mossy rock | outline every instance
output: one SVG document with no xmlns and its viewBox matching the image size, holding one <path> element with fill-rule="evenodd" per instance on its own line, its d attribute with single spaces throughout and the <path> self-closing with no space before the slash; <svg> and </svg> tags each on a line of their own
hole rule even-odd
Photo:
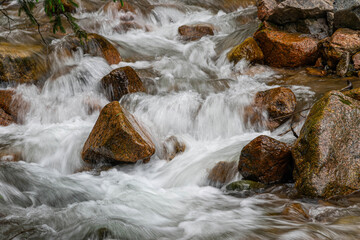
<svg viewBox="0 0 360 240">
<path fill-rule="evenodd" d="M 292 154 L 295 161 L 294 176 L 296 183 L 295 185 L 300 194 L 310 197 L 330 198 L 336 196 L 343 196 L 360 189 L 360 127 L 360 102 L 349 97 L 337 91 L 331 91 L 314 104 L 309 114 L 298 138 L 292 150 Z"/>
<path fill-rule="evenodd" d="M 227 56 L 229 61 L 235 63 L 235 64 L 241 60 L 241 59 L 245 59 L 251 62 L 260 62 L 263 60 L 264 56 L 262 51 L 254 39 L 255 38 L 249 37 L 242 43 L 236 46 L 229 52 Z"/>
<path fill-rule="evenodd" d="M 249 180 L 242 180 L 234 182 L 226 186 L 226 190 L 231 191 L 236 191 L 253 190 L 257 190 L 265 188 L 266 185 L 261 183 Z"/>
</svg>

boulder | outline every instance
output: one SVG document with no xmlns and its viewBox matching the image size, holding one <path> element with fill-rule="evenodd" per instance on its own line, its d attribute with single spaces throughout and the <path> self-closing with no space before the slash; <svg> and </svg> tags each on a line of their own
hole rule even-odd
<svg viewBox="0 0 360 240">
<path fill-rule="evenodd" d="M 360 52 L 358 52 L 352 56 L 352 62 L 353 60 L 355 70 L 360 70 Z"/>
<path fill-rule="evenodd" d="M 103 9 L 105 12 L 110 11 L 119 11 L 130 12 L 135 13 L 135 9 L 132 5 L 125 1 L 124 0 L 122 5 L 120 1 L 115 2 L 111 0 L 105 5 Z"/>
<path fill-rule="evenodd" d="M 3 115 L 2 116 L 9 120 L 9 117 L 11 117 L 12 121 L 18 123 L 22 123 L 26 114 L 29 110 L 30 106 L 28 102 L 24 101 L 24 99 L 19 95 L 17 95 L 15 91 L 11 90 L 0 90 L 0 109 L 2 109 L 4 113 L 5 113 L 9 116 Z"/>
<path fill-rule="evenodd" d="M 257 191 L 261 189 L 263 189 L 267 186 L 265 184 L 253 181 L 247 180 L 242 180 L 234 182 L 226 186 L 226 190 L 231 191 L 243 191 L 250 190 Z"/>
<path fill-rule="evenodd" d="M 291 148 L 286 144 L 264 135 L 261 135 L 253 140 L 243 148 L 240 155 L 240 159 L 238 167 L 240 173 L 244 178 L 244 179 L 256 181 L 266 184 L 288 181 L 292 179 L 292 173 L 293 161 L 291 155 Z"/>
<path fill-rule="evenodd" d="M 170 161 L 176 157 L 177 155 L 182 153 L 186 150 L 186 146 L 184 142 L 179 141 L 177 137 L 173 136 L 171 136 L 165 140 L 164 145 L 163 152 L 164 150 L 164 156 L 166 160 Z"/>
<path fill-rule="evenodd" d="M 222 187 L 225 184 L 229 183 L 236 175 L 238 170 L 237 167 L 237 162 L 229 162 L 221 161 L 216 164 L 214 168 L 210 171 L 208 178 L 210 182 L 210 185 Z"/>
<path fill-rule="evenodd" d="M 336 29 L 339 28 L 348 28 L 356 30 L 360 30 L 360 1 L 358 0 L 335 0 L 334 3 L 334 26 Z"/>
<path fill-rule="evenodd" d="M 360 102 L 349 97 L 337 91 L 331 91 L 315 103 L 309 114 L 298 138 L 292 150 L 292 154 L 295 161 L 294 176 L 296 183 L 295 185 L 299 193 L 309 197 L 329 198 L 335 196 L 343 196 L 360 189 L 360 180 L 359 176 L 360 168 L 360 130 L 359 126 L 360 122 Z"/>
<path fill-rule="evenodd" d="M 142 161 L 147 162 L 155 152 L 155 147 L 147 132 L 136 120 L 129 112 L 120 106 L 119 102 L 115 101 L 108 104 L 103 108 L 97 121 L 84 145 L 82 152 L 82 159 L 88 163 L 108 163 L 112 164 L 127 163 L 135 163 L 138 161 Z"/>
<path fill-rule="evenodd" d="M 0 107 L 0 126 L 7 126 L 13 123 L 14 123 L 14 122 L 13 118 L 2 109 Z"/>
<path fill-rule="evenodd" d="M 263 60 L 264 56 L 262 51 L 255 40 L 251 37 L 249 37 L 242 43 L 236 46 L 229 52 L 227 56 L 229 61 L 232 62 L 236 63 L 242 59 L 245 59 L 251 62 L 260 62 Z"/>
<path fill-rule="evenodd" d="M 265 63 L 271 66 L 276 67 L 297 67 L 309 65 L 314 65 L 318 57 L 318 42 L 315 38 L 304 36 L 298 33 L 289 33 L 272 29 L 266 28 L 265 29 L 261 29 L 255 33 L 254 38 L 258 43 L 264 55 Z"/>
<path fill-rule="evenodd" d="M 311 36 L 317 39 L 323 39 L 330 36 L 331 34 L 330 35 L 331 30 L 328 25 L 327 19 L 323 18 L 318 18 L 320 19 L 303 19 L 299 20 L 295 23 L 288 23 L 280 27 L 283 31 L 293 33 L 303 33 Z"/>
<path fill-rule="evenodd" d="M 331 12 L 333 9 L 333 5 L 331 0 L 258 0 L 257 4 L 258 10 L 258 18 L 262 21 L 269 21 L 277 24 L 282 25 L 287 23 L 296 22 L 300 19 L 307 19 L 326 18 L 328 12 Z"/>
<path fill-rule="evenodd" d="M 107 40 L 103 37 L 97 34 L 89 33 L 86 40 L 80 41 L 77 37 L 73 36 L 68 37 L 64 47 L 68 51 L 67 55 L 71 55 L 71 52 L 76 50 L 78 48 L 82 48 L 85 54 L 89 54 L 95 56 L 103 57 L 107 61 L 109 65 L 118 64 L 121 60 L 120 54 L 114 46 Z"/>
<path fill-rule="evenodd" d="M 337 30 L 336 30 L 334 34 L 329 38 L 325 39 L 319 43 L 322 53 L 328 64 L 331 68 L 335 68 L 344 54 L 348 52 L 351 56 L 360 51 L 360 31 L 355 31 L 350 29 L 342 28 Z"/>
<path fill-rule="evenodd" d="M 105 94 L 109 101 L 119 101 L 123 95 L 136 92 L 145 92 L 145 89 L 141 80 L 133 68 L 127 66 L 116 69 L 112 71 L 107 75 L 101 79 L 101 86 L 105 93 Z"/>
<path fill-rule="evenodd" d="M 245 119 L 249 121 L 253 125 L 259 122 L 261 122 L 265 125 L 271 130 L 276 128 L 286 121 L 295 110 L 296 106 L 296 98 L 294 93 L 290 89 L 283 87 L 279 87 L 272 89 L 258 92 L 255 97 L 253 105 L 249 106 L 246 113 Z M 263 112 L 267 113 L 268 117 L 267 119 L 263 119 Z"/>
<path fill-rule="evenodd" d="M 178 32 L 181 37 L 182 40 L 189 41 L 193 41 L 201 39 L 204 36 L 210 35 L 214 35 L 214 26 L 210 24 L 196 24 L 194 25 L 185 25 L 181 26 L 178 28 Z"/>
<path fill-rule="evenodd" d="M 44 48 L 39 45 L 19 45 L 2 42 L 0 44 L 0 82 L 21 83 L 33 83 L 43 78 L 46 74 L 48 70 L 47 63 L 44 54 Z"/>
</svg>

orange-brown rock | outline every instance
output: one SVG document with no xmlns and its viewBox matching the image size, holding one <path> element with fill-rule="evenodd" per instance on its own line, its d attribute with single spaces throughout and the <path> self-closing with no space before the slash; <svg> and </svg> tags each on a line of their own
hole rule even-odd
<svg viewBox="0 0 360 240">
<path fill-rule="evenodd" d="M 70 2 L 72 1 L 66 0 L 61 0 L 62 3 L 64 7 L 65 11 L 73 13 L 76 12 L 76 8 L 78 4 L 77 1 L 73 0 L 71 0 L 77 5 L 75 5 Z"/>
<path fill-rule="evenodd" d="M 360 88 L 356 88 L 348 91 L 343 92 L 343 94 L 358 101 L 360 101 Z"/>
<path fill-rule="evenodd" d="M 17 123 L 22 123 L 25 115 L 29 110 L 30 105 L 19 95 L 16 94 L 15 91 L 11 90 L 0 90 L 0 109 L 1 109 L 12 118 L 13 121 Z"/>
<path fill-rule="evenodd" d="M 290 118 L 291 113 L 295 112 L 296 104 L 296 98 L 294 93 L 290 89 L 283 87 L 279 87 L 272 89 L 258 92 L 255 97 L 253 105 L 246 108 L 246 112 L 245 119 L 249 121 L 252 125 L 260 123 L 267 126 L 271 130 L 276 128 L 282 124 L 285 121 Z M 263 112 L 267 113 L 268 117 L 267 119 L 263 119 Z"/>
<path fill-rule="evenodd" d="M 229 61 L 232 62 L 236 63 L 242 59 L 245 59 L 251 62 L 260 62 L 263 60 L 264 56 L 262 51 L 255 40 L 251 37 L 249 37 L 242 43 L 233 48 L 228 54 L 227 56 Z"/>
<path fill-rule="evenodd" d="M 124 0 L 122 5 L 121 2 L 117 1 L 118 2 L 109 1 L 104 7 L 104 11 L 110 11 L 108 10 L 115 11 L 119 11 L 130 12 L 135 13 L 135 9 L 132 5 L 125 1 Z"/>
<path fill-rule="evenodd" d="M 178 32 L 182 39 L 186 41 L 193 41 L 201 39 L 204 36 L 210 35 L 214 35 L 214 26 L 210 24 L 196 24 L 194 25 L 184 25 L 179 27 Z"/>
<path fill-rule="evenodd" d="M 126 67 L 122 67 L 114 70 L 104 77 L 103 77 L 101 81 L 101 85 L 109 101 L 119 101 L 123 95 L 136 92 L 145 92 L 145 89 L 141 80 L 133 68 L 128 66 Z"/>
<path fill-rule="evenodd" d="M 65 49 L 69 51 L 70 55 L 72 50 L 73 51 L 74 51 L 79 47 L 83 49 L 85 54 L 86 53 L 95 56 L 99 56 L 104 58 L 110 65 L 114 64 L 118 64 L 121 60 L 120 54 L 119 53 L 115 47 L 107 40 L 103 37 L 97 34 L 92 33 L 88 33 L 86 41 L 85 39 L 82 44 L 78 38 L 73 36 L 68 38 L 68 40 L 65 44 Z"/>
<path fill-rule="evenodd" d="M 288 33 L 286 32 L 268 29 L 263 29 L 256 32 L 254 36 L 255 39 L 258 43 L 264 55 L 265 63 L 271 66 L 276 67 L 296 67 L 310 65 L 314 65 L 318 57 L 318 40 L 296 33 Z"/>
<path fill-rule="evenodd" d="M 18 45 L 2 42 L 0 45 L 0 82 L 32 83 L 37 81 L 44 77 L 48 70 L 46 60 L 44 54 L 44 48 L 39 45 Z"/>
<path fill-rule="evenodd" d="M 358 52 L 352 56 L 352 58 L 354 65 L 355 70 L 360 70 L 360 52 Z"/>
<path fill-rule="evenodd" d="M 308 213 L 303 207 L 300 203 L 290 203 L 292 204 L 287 204 L 284 208 L 282 212 L 282 216 L 283 215 L 288 219 L 296 221 L 301 220 L 306 220 L 310 219 L 310 217 Z"/>
<path fill-rule="evenodd" d="M 14 123 L 14 122 L 13 118 L 2 109 L 0 107 L 0 126 L 7 126 L 13 123 Z"/>
<path fill-rule="evenodd" d="M 20 161 L 20 160 L 22 157 L 21 153 L 17 152 L 1 151 L 0 154 L 0 161 L 16 162 Z"/>
<path fill-rule="evenodd" d="M 353 30 L 344 28 L 340 28 L 329 38 L 325 39 L 319 44 L 322 52 L 327 62 L 330 67 L 335 68 L 342 57 L 345 53 L 349 53 L 351 56 L 360 50 L 360 31 Z"/>
<path fill-rule="evenodd" d="M 306 71 L 308 75 L 317 76 L 322 77 L 327 75 L 327 71 L 325 70 L 320 69 L 316 68 L 309 67 L 305 69 L 307 70 Z"/>
<path fill-rule="evenodd" d="M 184 142 L 179 141 L 177 137 L 173 136 L 171 136 L 165 140 L 164 145 L 163 152 L 164 150 L 164 156 L 166 160 L 170 161 L 176 157 L 177 155 L 182 153 L 186 150 L 186 146 Z"/>
<path fill-rule="evenodd" d="M 138 161 L 142 161 L 147 162 L 155 152 L 155 148 L 147 132 L 136 120 L 129 112 L 120 106 L 119 102 L 115 101 L 105 106 L 100 113 L 100 115 L 85 144 L 82 151 L 82 158 L 85 162 L 92 163 L 108 163 L 112 164 L 127 163 L 134 163 Z"/>
<path fill-rule="evenodd" d="M 290 147 L 286 144 L 269 137 L 262 135 L 253 140 L 243 148 L 240 155 L 240 159 L 238 167 L 240 174 L 246 179 L 261 182 L 267 184 L 271 183 L 288 181 L 292 179 L 293 162 Z"/>
<path fill-rule="evenodd" d="M 211 171 L 208 177 L 210 184 L 216 186 L 220 187 L 230 182 L 236 175 L 238 170 L 237 167 L 237 162 L 227 162 L 221 161 L 220 163 L 219 161 Z"/>
</svg>

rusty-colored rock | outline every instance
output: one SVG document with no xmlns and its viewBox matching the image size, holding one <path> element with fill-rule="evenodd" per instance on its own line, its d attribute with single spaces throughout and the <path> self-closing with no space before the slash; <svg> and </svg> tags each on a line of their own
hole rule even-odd
<svg viewBox="0 0 360 240">
<path fill-rule="evenodd" d="M 110 65 L 114 64 L 118 64 L 121 60 L 120 54 L 119 53 L 115 47 L 107 40 L 103 37 L 97 34 L 91 33 L 89 33 L 86 40 L 84 40 L 83 45 L 77 37 L 71 36 L 73 37 L 68 37 L 68 41 L 65 44 L 64 48 L 70 53 L 67 54 L 71 54 L 71 51 L 74 51 L 79 47 L 83 49 L 85 54 L 86 53 L 95 56 L 99 56 L 104 58 Z"/>
<path fill-rule="evenodd" d="M 264 55 L 264 59 L 267 64 L 274 67 L 296 67 L 310 65 L 314 65 L 318 57 L 318 40 L 310 37 L 307 37 L 297 33 L 288 33 L 280 31 L 268 29 L 262 29 L 264 30 L 257 31 L 254 36 L 255 39 L 258 43 Z"/>
<path fill-rule="evenodd" d="M 7 126 L 13 123 L 14 123 L 14 122 L 13 118 L 2 109 L 0 107 L 0 126 Z"/>
<path fill-rule="evenodd" d="M 237 162 L 227 162 L 221 161 L 220 163 L 219 161 L 211 171 L 208 177 L 209 180 L 211 185 L 219 186 L 220 187 L 230 182 L 235 176 L 238 170 L 237 167 Z"/>
<path fill-rule="evenodd" d="M 186 41 L 193 41 L 201 39 L 204 36 L 210 35 L 214 35 L 214 26 L 210 24 L 196 24 L 194 25 L 184 25 L 179 27 L 178 32 L 182 39 Z"/>
<path fill-rule="evenodd" d="M 108 10 L 115 11 L 113 10 L 118 11 L 130 12 L 135 13 L 135 9 L 132 5 L 125 1 L 123 1 L 123 6 L 118 0 L 117 2 L 109 1 L 104 7 L 104 11 L 110 11 Z"/>
<path fill-rule="evenodd" d="M 44 77 L 47 72 L 47 63 L 44 54 L 44 50 L 42 46 L 38 45 L 18 45 L 2 42 L 0 45 L 0 82 L 32 83 L 37 81 Z"/>
<path fill-rule="evenodd" d="M 123 67 L 116 69 L 112 71 L 101 80 L 101 85 L 104 90 L 107 97 L 109 101 L 119 101 L 123 95 L 136 92 L 145 92 L 145 89 L 141 80 L 133 68 L 126 66 L 128 67 Z"/>
<path fill-rule="evenodd" d="M 255 40 L 251 37 L 249 37 L 242 43 L 233 48 L 228 54 L 227 56 L 230 62 L 234 62 L 235 64 L 242 59 L 245 59 L 251 62 L 260 62 L 263 60 L 264 56 L 262 51 Z"/>
<path fill-rule="evenodd" d="M 282 212 L 282 216 L 283 215 L 288 219 L 296 221 L 301 220 L 306 220 L 310 219 L 309 213 L 306 211 L 300 203 L 290 203 L 292 204 L 287 204 L 284 208 Z"/>
<path fill-rule="evenodd" d="M 359 176 L 360 168 L 360 110 L 360 102 L 349 97 L 337 91 L 331 91 L 314 104 L 309 114 L 298 138 L 292 150 L 292 154 L 295 160 L 294 177 L 296 181 L 295 185 L 299 193 L 311 197 L 315 197 L 328 198 L 336 196 L 343 196 L 360 189 L 360 180 Z"/>
<path fill-rule="evenodd" d="M 348 91 L 343 92 L 344 95 L 354 99 L 358 101 L 360 101 L 360 88 L 356 88 Z"/>
<path fill-rule="evenodd" d="M 278 127 L 285 121 L 290 118 L 290 114 L 294 112 L 296 107 L 296 98 L 294 93 L 290 89 L 283 87 L 280 87 L 272 89 L 258 92 L 255 97 L 253 105 L 249 106 L 246 110 L 246 114 L 245 118 L 253 125 L 260 122 L 264 122 L 270 130 Z M 263 119 L 263 114 L 264 110 L 268 115 L 268 119 Z"/>
<path fill-rule="evenodd" d="M 242 149 L 238 167 L 239 171 L 244 178 L 249 180 L 258 181 L 267 184 L 271 183 L 289 181 L 292 177 L 292 163 L 291 150 L 288 145 L 267 136 L 261 135 L 253 140 Z"/>
<path fill-rule="evenodd" d="M 24 117 L 29 110 L 30 106 L 28 102 L 25 102 L 21 96 L 16 94 L 15 91 L 11 90 L 0 90 L 0 109 L 1 109 L 12 118 L 13 121 L 17 123 L 22 123 L 24 119 Z"/>
<path fill-rule="evenodd" d="M 184 142 L 179 141 L 177 137 L 173 136 L 171 136 L 165 140 L 163 149 L 164 153 L 164 156 L 166 160 L 170 161 L 176 157 L 177 155 L 182 153 L 186 150 L 186 146 Z"/>
<path fill-rule="evenodd" d="M 358 52 L 352 56 L 352 62 L 353 60 L 355 70 L 360 70 L 360 52 Z"/>
<path fill-rule="evenodd" d="M 306 71 L 308 75 L 316 76 L 321 77 L 322 77 L 327 75 L 327 71 L 325 70 L 320 69 L 316 68 L 309 67 L 305 69 L 307 70 Z"/>
<path fill-rule="evenodd" d="M 92 163 L 101 163 L 101 162 L 114 164 L 125 163 L 134 163 L 138 161 L 149 161 L 150 157 L 155 153 L 155 148 L 147 132 L 136 120 L 129 112 L 120 106 L 119 102 L 115 101 L 105 106 L 102 110 L 99 117 L 84 146 L 82 152 L 82 157 L 85 162 Z"/>
</svg>

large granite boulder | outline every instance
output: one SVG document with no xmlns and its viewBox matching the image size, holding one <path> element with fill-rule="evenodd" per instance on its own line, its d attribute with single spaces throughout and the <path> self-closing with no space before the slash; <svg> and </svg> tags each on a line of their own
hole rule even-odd
<svg viewBox="0 0 360 240">
<path fill-rule="evenodd" d="M 39 45 L 19 45 L 2 42 L 0 45 L 0 82 L 19 83 L 33 83 L 43 78 L 46 74 L 48 70 L 46 59 L 44 53 L 44 48 Z"/>
<path fill-rule="evenodd" d="M 336 196 L 341 196 L 349 194 L 360 189 L 360 180 L 359 176 L 360 170 L 360 102 L 349 97 L 337 91 L 331 91 L 315 103 L 309 114 L 298 138 L 292 150 L 292 154 L 295 160 L 294 177 L 296 181 L 296 187 L 300 194 L 311 197 L 330 198 Z"/>
<path fill-rule="evenodd" d="M 264 55 L 264 59 L 265 63 L 271 66 L 276 67 L 297 67 L 309 65 L 313 65 L 316 61 L 318 57 L 318 40 L 314 38 L 305 36 L 299 33 L 289 33 L 273 29 L 268 28 L 264 28 L 256 32 L 254 36 L 255 39 L 258 43 Z"/>
<path fill-rule="evenodd" d="M 300 19 L 307 19 L 326 18 L 328 12 L 333 11 L 333 4 L 331 0 L 258 0 L 257 4 L 258 8 L 258 16 L 260 20 L 265 21 L 269 21 L 281 25 L 288 23 L 296 22 Z"/>
<path fill-rule="evenodd" d="M 360 1 L 358 0 L 335 0 L 334 3 L 334 26 L 336 29 L 339 28 L 348 28 L 358 30 L 360 30 Z"/>
<path fill-rule="evenodd" d="M 129 112 L 120 106 L 119 102 L 115 101 L 105 106 L 102 110 L 99 117 L 88 138 L 82 150 L 82 157 L 85 162 L 92 163 L 108 163 L 112 164 L 127 163 L 134 163 L 141 160 L 145 162 L 149 161 L 151 156 L 155 153 L 155 147 L 147 132 L 135 119 Z"/>
<path fill-rule="evenodd" d="M 229 61 L 232 62 L 236 63 L 242 59 L 245 59 L 251 62 L 260 62 L 263 60 L 264 56 L 262 51 L 255 40 L 251 37 L 249 37 L 242 43 L 236 46 L 229 52 L 227 56 Z"/>
<path fill-rule="evenodd" d="M 145 92 L 145 89 L 141 80 L 133 68 L 128 66 L 124 67 L 113 70 L 109 74 L 102 78 L 101 82 L 101 86 L 105 93 L 105 94 L 109 101 L 119 101 L 123 95 L 131 93 L 140 92 Z"/>
<path fill-rule="evenodd" d="M 293 162 L 290 147 L 286 144 L 264 135 L 261 135 L 253 140 L 242 149 L 238 168 L 240 173 L 244 178 L 244 179 L 256 181 L 266 184 L 288 181 L 292 179 L 292 172 Z"/>
<path fill-rule="evenodd" d="M 183 25 L 178 28 L 178 32 L 182 40 L 189 41 L 193 41 L 198 40 L 205 36 L 212 35 L 214 35 L 214 26 L 210 24 L 196 24 L 194 25 Z"/>
</svg>

